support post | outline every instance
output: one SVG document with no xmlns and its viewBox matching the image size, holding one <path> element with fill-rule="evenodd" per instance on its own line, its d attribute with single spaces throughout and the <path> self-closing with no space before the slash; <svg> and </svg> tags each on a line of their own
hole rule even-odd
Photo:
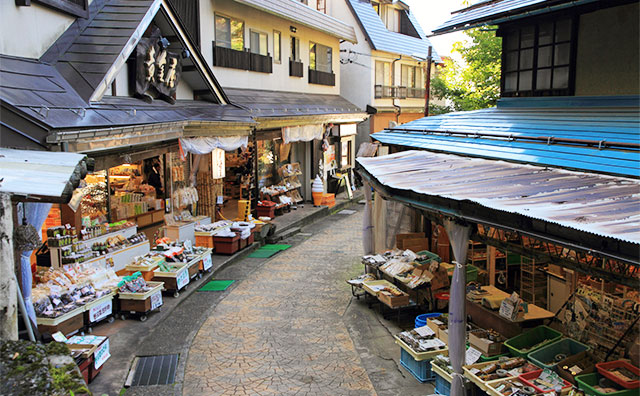
<svg viewBox="0 0 640 396">
<path fill-rule="evenodd" d="M 17 309 L 17 284 L 15 280 L 15 271 L 13 241 L 13 231 L 12 208 L 10 196 L 6 194 L 0 193 L 0 251 L 4 252 L 0 257 L 0 293 L 0 339 L 17 340 L 18 336 Z"/>
<path fill-rule="evenodd" d="M 465 306 L 466 296 L 466 268 L 467 254 L 471 229 L 469 225 L 465 224 L 461 224 L 452 219 L 448 219 L 444 221 L 444 227 L 448 235 L 453 251 L 455 260 L 453 262 L 455 265 L 450 291 L 449 317 L 448 321 L 449 343 L 449 356 L 453 371 L 453 378 L 451 386 L 451 396 L 465 396 L 464 380 L 462 367 L 465 359 L 466 327 L 466 310 Z"/>
<path fill-rule="evenodd" d="M 430 89 L 431 72 L 432 58 L 432 46 L 429 46 L 428 49 L 427 63 L 426 67 L 425 90 L 425 105 L 424 116 L 428 116 L 429 111 Z"/>
</svg>

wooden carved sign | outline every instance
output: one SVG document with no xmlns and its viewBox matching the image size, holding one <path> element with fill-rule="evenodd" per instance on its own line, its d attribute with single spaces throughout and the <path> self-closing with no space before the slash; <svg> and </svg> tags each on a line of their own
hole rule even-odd
<svg viewBox="0 0 640 396">
<path fill-rule="evenodd" d="M 173 104 L 175 103 L 176 89 L 180 77 L 182 64 L 180 55 L 168 51 L 167 49 L 169 42 L 161 37 L 160 29 L 153 27 L 150 37 L 145 37 L 140 40 L 136 48 L 136 56 L 135 95 L 150 103 L 155 98 L 161 99 Z"/>
</svg>

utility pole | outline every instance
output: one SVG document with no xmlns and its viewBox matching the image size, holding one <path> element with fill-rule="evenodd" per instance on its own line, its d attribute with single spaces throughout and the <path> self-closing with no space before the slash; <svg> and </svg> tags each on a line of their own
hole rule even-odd
<svg viewBox="0 0 640 396">
<path fill-rule="evenodd" d="M 427 63 L 426 68 L 425 91 L 425 105 L 424 116 L 428 116 L 429 109 L 430 91 L 431 70 L 432 58 L 432 46 L 429 46 L 428 49 Z"/>
</svg>

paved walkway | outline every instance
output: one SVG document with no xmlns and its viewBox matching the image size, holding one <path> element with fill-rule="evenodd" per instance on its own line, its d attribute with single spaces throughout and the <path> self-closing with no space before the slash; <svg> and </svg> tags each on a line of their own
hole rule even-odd
<svg viewBox="0 0 640 396">
<path fill-rule="evenodd" d="M 183 395 L 374 395 L 374 389 L 355 349 L 342 318 L 351 300 L 350 290 L 344 281 L 352 272 L 362 252 L 361 233 L 362 211 L 349 216 L 336 215 L 332 225 L 292 249 L 280 253 L 235 288 L 211 313 L 195 337 L 190 349 L 185 372 Z"/>
</svg>

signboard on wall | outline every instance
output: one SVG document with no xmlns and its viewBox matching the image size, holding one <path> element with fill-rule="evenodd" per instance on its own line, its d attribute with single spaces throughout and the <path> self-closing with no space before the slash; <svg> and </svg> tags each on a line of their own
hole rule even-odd
<svg viewBox="0 0 640 396">
<path fill-rule="evenodd" d="M 169 43 L 167 39 L 161 37 L 161 33 L 159 28 L 153 26 L 150 37 L 145 37 L 140 40 L 136 48 L 136 60 L 135 95 L 150 103 L 155 98 L 164 100 L 172 104 L 175 103 L 175 97 L 177 85 L 180 77 L 182 64 L 180 55 L 167 50 Z"/>
<path fill-rule="evenodd" d="M 329 145 L 326 151 L 324 151 L 324 170 L 327 171 L 331 170 L 335 168 L 336 168 L 336 164 L 335 159 L 336 161 L 335 145 L 330 144 L 332 145 Z"/>
<path fill-rule="evenodd" d="M 211 170 L 213 179 L 220 179 L 225 178 L 225 151 L 221 149 L 213 149 L 211 153 Z"/>
</svg>

